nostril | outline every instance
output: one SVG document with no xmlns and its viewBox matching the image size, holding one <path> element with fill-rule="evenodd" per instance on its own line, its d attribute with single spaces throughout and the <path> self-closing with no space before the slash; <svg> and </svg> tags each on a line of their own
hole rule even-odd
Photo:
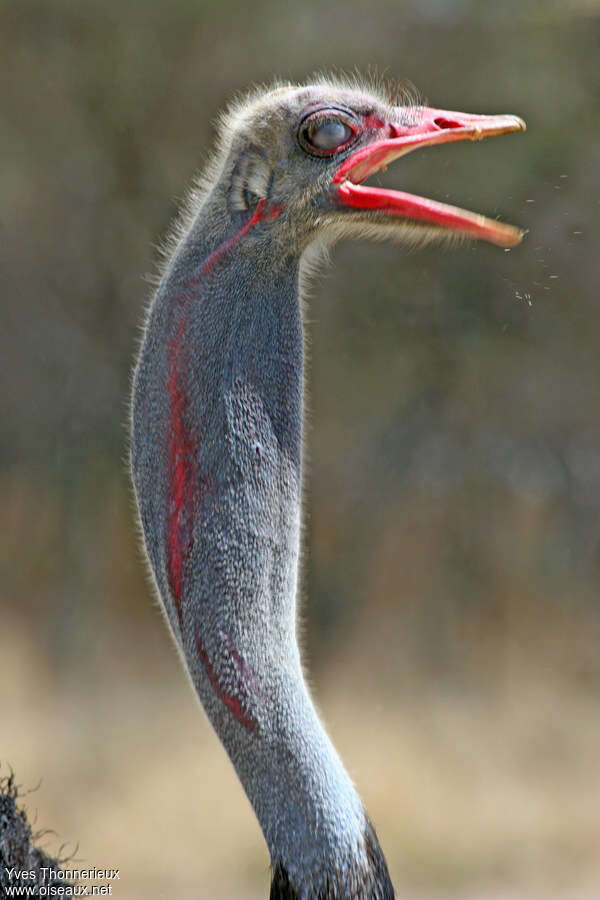
<svg viewBox="0 0 600 900">
<path fill-rule="evenodd" d="M 441 129 L 448 129 L 457 128 L 461 127 L 461 123 L 455 121 L 447 118 L 441 117 L 434 119 L 434 124 Z"/>
</svg>

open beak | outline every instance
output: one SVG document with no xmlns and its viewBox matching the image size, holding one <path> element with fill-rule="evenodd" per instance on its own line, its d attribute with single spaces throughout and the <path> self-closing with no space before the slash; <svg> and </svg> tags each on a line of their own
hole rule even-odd
<svg viewBox="0 0 600 900">
<path fill-rule="evenodd" d="M 332 180 L 339 202 L 343 207 L 366 211 L 379 211 L 387 216 L 398 217 L 417 223 L 427 224 L 468 236 L 482 239 L 502 247 L 511 247 L 521 242 L 524 232 L 515 227 L 460 208 L 404 192 L 373 187 L 363 184 L 365 179 L 394 160 L 420 147 L 466 140 L 477 140 L 527 128 L 524 121 L 513 115 L 487 116 L 454 112 L 422 107 L 414 111 L 414 125 L 377 122 L 375 139 L 349 156 L 337 170 Z"/>
</svg>

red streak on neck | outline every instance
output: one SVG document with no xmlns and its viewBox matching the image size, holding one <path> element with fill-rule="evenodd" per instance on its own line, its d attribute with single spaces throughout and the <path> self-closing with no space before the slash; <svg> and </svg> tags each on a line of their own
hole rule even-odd
<svg viewBox="0 0 600 900">
<path fill-rule="evenodd" d="M 196 442 L 187 430 L 184 419 L 187 400 L 181 372 L 185 321 L 183 318 L 176 334 L 169 344 L 169 363 L 168 386 L 170 401 L 169 458 L 169 489 L 170 500 L 168 512 L 167 538 L 168 548 L 168 573 L 171 589 L 175 599 L 180 626 L 182 622 L 182 601 L 183 579 L 185 563 L 193 544 L 193 530 L 195 506 L 195 483 L 197 479 Z"/>
<path fill-rule="evenodd" d="M 253 227 L 269 218 L 274 219 L 278 217 L 283 210 L 283 206 L 274 206 L 267 208 L 265 199 L 260 199 L 252 216 L 245 225 L 216 248 L 205 260 L 200 269 L 199 273 L 195 276 L 194 281 L 198 281 L 203 276 L 210 273 L 222 258 L 246 236 Z"/>
<path fill-rule="evenodd" d="M 256 723 L 244 710 L 238 697 L 232 695 L 226 692 L 220 683 L 213 666 L 203 646 L 198 632 L 196 630 L 196 645 L 199 656 L 203 663 L 210 683 L 219 699 L 231 710 L 239 722 L 246 728 L 251 731 L 255 729 Z"/>
</svg>

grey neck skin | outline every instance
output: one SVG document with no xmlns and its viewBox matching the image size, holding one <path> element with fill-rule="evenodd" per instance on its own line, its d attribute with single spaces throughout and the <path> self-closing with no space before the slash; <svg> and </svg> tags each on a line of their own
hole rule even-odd
<svg viewBox="0 0 600 900">
<path fill-rule="evenodd" d="M 170 626 L 200 700 L 231 759 L 258 818 L 270 851 L 274 872 L 271 897 L 313 900 L 394 897 L 383 856 L 358 796 L 318 718 L 304 682 L 296 637 L 296 600 L 300 535 L 303 367 L 303 333 L 298 288 L 300 257 L 283 257 L 272 240 L 273 215 L 260 218 L 250 212 L 224 217 L 221 203 L 208 197 L 166 270 L 150 309 L 134 382 L 132 456 L 133 477 L 147 552 Z"/>
</svg>

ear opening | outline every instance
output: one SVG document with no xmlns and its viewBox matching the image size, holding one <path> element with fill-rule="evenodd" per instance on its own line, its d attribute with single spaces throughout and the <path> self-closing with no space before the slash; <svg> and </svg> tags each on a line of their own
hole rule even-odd
<svg viewBox="0 0 600 900">
<path fill-rule="evenodd" d="M 271 169 L 259 148 L 252 145 L 237 161 L 232 173 L 230 195 L 232 208 L 237 211 L 244 211 L 255 207 L 258 201 L 266 199 L 268 195 L 271 178 Z"/>
</svg>

